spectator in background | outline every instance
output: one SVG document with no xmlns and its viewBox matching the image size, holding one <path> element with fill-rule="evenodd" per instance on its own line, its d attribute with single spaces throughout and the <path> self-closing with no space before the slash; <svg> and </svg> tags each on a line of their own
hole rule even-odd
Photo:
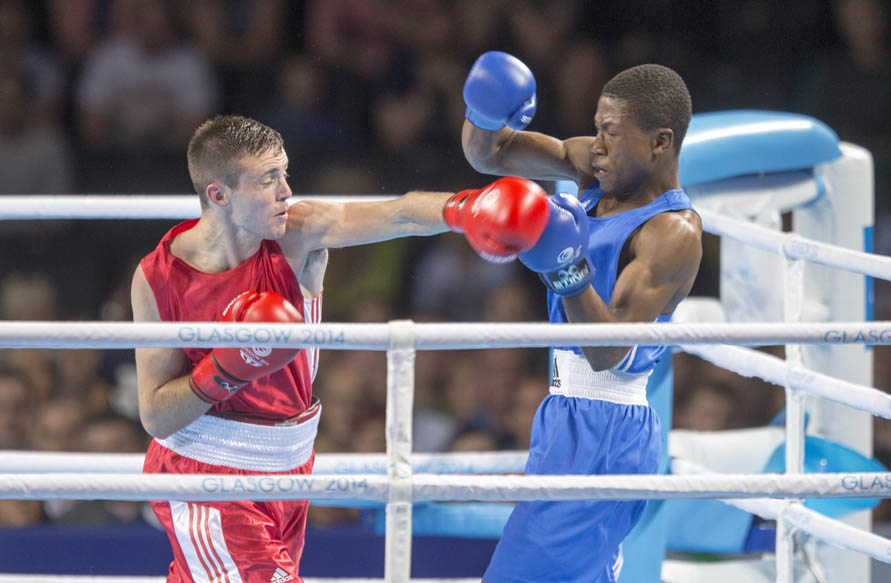
<svg viewBox="0 0 891 583">
<path fill-rule="evenodd" d="M 78 451 L 97 453 L 142 453 L 148 445 L 147 436 L 138 422 L 113 414 L 103 414 L 87 419 L 79 434 Z M 62 524 L 77 525 L 128 524 L 143 520 L 143 515 L 151 512 L 146 502 L 114 500 L 79 500 L 73 502 L 69 507 L 55 517 L 54 522 Z"/>
<path fill-rule="evenodd" d="M 451 40 L 453 50 L 457 50 L 463 62 L 471 62 L 480 54 L 492 48 L 503 35 L 503 29 L 507 27 L 505 17 L 513 3 L 512 0 L 491 0 L 483 3 L 477 0 L 456 0 L 452 4 L 454 27 L 461 34 L 455 34 Z"/>
<path fill-rule="evenodd" d="M 474 351 L 474 358 L 478 368 L 479 386 L 484 388 L 482 395 L 484 406 L 493 421 L 492 429 L 499 435 L 502 447 L 513 448 L 515 439 L 514 428 L 514 418 L 518 387 L 531 378 L 536 378 L 541 385 L 545 385 L 548 362 L 547 351 L 532 349 L 510 348 L 500 348 Z M 547 396 L 547 386 L 537 394 Z"/>
<path fill-rule="evenodd" d="M 278 81 L 274 99 L 263 108 L 257 116 L 260 121 L 278 129 L 283 137 L 289 156 L 295 163 L 296 168 L 291 185 L 294 190 L 309 190 L 312 178 L 310 170 L 318 163 L 333 156 L 344 157 L 351 154 L 355 148 L 356 133 L 346 120 L 338 118 L 330 108 L 327 82 L 324 69 L 314 60 L 302 55 L 292 55 L 282 63 L 277 74 Z"/>
<path fill-rule="evenodd" d="M 359 420 L 354 427 L 349 451 L 361 454 L 364 453 L 382 453 L 386 451 L 386 420 L 383 414 L 366 416 Z"/>
<path fill-rule="evenodd" d="M 499 442 L 498 437 L 486 429 L 471 426 L 460 429 L 455 435 L 448 449 L 449 452 L 484 452 L 495 451 L 499 449 Z"/>
<path fill-rule="evenodd" d="M 31 273 L 13 273 L 5 273 L 0 282 L 0 320 L 37 321 L 49 321 L 58 319 L 57 300 L 54 283 L 49 274 L 37 272 Z"/>
<path fill-rule="evenodd" d="M 504 449 L 528 450 L 530 443 L 530 430 L 539 404 L 547 396 L 548 392 L 542 379 L 531 375 L 521 380 L 514 393 L 512 402 L 506 414 L 502 420 L 505 436 L 501 444 Z"/>
<path fill-rule="evenodd" d="M 54 452 L 77 451 L 80 446 L 77 437 L 82 430 L 89 415 L 88 410 L 81 399 L 72 395 L 53 396 L 40 407 L 35 410 L 35 414 L 29 427 L 29 442 L 34 450 Z"/>
<path fill-rule="evenodd" d="M 888 32 L 891 25 L 891 9 L 886 2 L 878 0 L 837 0 L 832 3 L 835 17 L 835 25 L 843 43 L 842 50 L 827 54 L 805 69 L 800 81 L 795 107 L 798 111 L 812 115 L 832 127 L 841 138 L 869 149 L 875 159 L 875 198 L 878 214 L 891 211 L 889 200 L 891 193 L 891 110 L 887 101 L 891 93 L 891 49 Z"/>
<path fill-rule="evenodd" d="M 499 265 L 490 264 L 480 259 L 461 237 L 453 234 L 444 234 L 431 241 L 416 258 L 415 277 L 411 280 L 410 299 L 411 311 L 416 314 L 423 314 L 440 318 L 446 321 L 480 321 L 484 319 L 485 301 L 481 298 L 487 298 L 498 289 L 508 285 L 521 277 L 521 270 L 516 262 Z M 454 274 L 463 274 L 459 278 Z"/>
<path fill-rule="evenodd" d="M 109 36 L 115 36 L 128 28 L 132 22 L 134 6 L 142 0 L 46 0 L 46 8 L 48 21 L 47 23 L 56 53 L 67 63 L 75 68 L 80 65 L 82 60 L 87 56 L 98 42 Z"/>
<path fill-rule="evenodd" d="M 24 379 L 10 372 L 0 372 L 0 450 L 21 450 L 29 448 L 28 437 L 29 419 L 36 401 Z"/>
<path fill-rule="evenodd" d="M 583 95 L 600 95 L 603 86 L 612 75 L 611 67 L 605 54 L 600 46 L 590 41 L 579 41 L 569 47 L 564 57 L 553 70 L 553 79 L 556 101 L 556 124 L 559 135 L 567 136 L 586 135 L 592 131 L 593 123 L 590 110 L 591 106 L 589 100 L 579 98 Z"/>
<path fill-rule="evenodd" d="M 416 90 L 400 94 L 390 93 L 383 95 L 372 104 L 373 133 L 375 140 L 372 158 L 375 170 L 374 176 L 378 183 L 378 189 L 383 192 L 400 192 L 423 176 L 427 181 L 432 176 L 438 176 L 450 167 L 449 160 L 443 156 L 443 152 L 427 139 L 427 129 L 433 115 L 433 102 L 422 92 Z"/>
<path fill-rule="evenodd" d="M 321 453 L 342 452 L 350 451 L 350 444 L 356 423 L 366 408 L 362 371 L 349 365 L 350 352 L 332 351 L 325 359 L 321 359 L 316 391 L 319 397 L 325 401 L 325 414 L 320 422 L 314 450 Z"/>
<path fill-rule="evenodd" d="M 360 130 L 360 140 L 365 141 L 370 133 L 371 99 L 380 92 L 380 86 L 397 54 L 398 46 L 393 23 L 395 13 L 393 0 L 310 0 L 306 3 L 305 46 L 308 55 L 320 62 L 330 74 L 333 84 L 339 88 L 333 95 L 333 106 L 339 119 Z M 359 94 L 364 98 L 355 99 Z"/>
<path fill-rule="evenodd" d="M 35 108 L 41 107 L 39 97 L 30 91 L 24 75 L 15 66 L 5 66 L 0 61 L 0 177 L 0 194 L 58 194 L 70 192 L 74 184 L 72 158 L 68 143 L 60 129 L 46 112 L 34 114 Z M 2 19 L 3 4 L 0 4 L 0 23 Z"/>
<path fill-rule="evenodd" d="M 51 350 L 33 349 L 19 349 L 0 352 L 0 367 L 4 366 L 26 383 L 32 396 L 32 405 L 36 407 L 41 406 L 51 395 L 57 383 L 57 379 L 54 369 Z"/>
<path fill-rule="evenodd" d="M 106 39 L 89 54 L 76 88 L 76 98 L 80 135 L 85 145 L 98 150 L 120 149 L 145 153 L 157 149 L 166 150 L 183 148 L 195 127 L 214 110 L 218 101 L 211 66 L 194 45 L 181 40 L 170 0 L 145 0 L 136 4 L 128 29 L 120 35 Z"/>
<path fill-rule="evenodd" d="M 27 111 L 17 113 L 25 116 L 21 125 L 28 127 L 46 125 L 54 128 L 59 121 L 63 103 L 65 87 L 64 73 L 57 54 L 37 45 L 33 40 L 35 24 L 30 8 L 21 0 L 0 0 L 0 71 L 7 70 L 21 75 L 27 90 L 29 107 Z M 0 172 L 0 176 L 8 176 L 4 172 Z M 0 154 L 0 161 L 5 157 Z"/>
<path fill-rule="evenodd" d="M 134 5 L 125 29 L 119 34 L 105 39 L 90 52 L 75 82 L 74 99 L 81 147 L 81 171 L 79 189 L 89 192 L 129 193 L 134 192 L 179 193 L 188 191 L 191 187 L 183 173 L 167 171 L 182 164 L 180 154 L 195 127 L 216 109 L 219 97 L 211 64 L 195 45 L 182 38 L 172 0 L 142 0 Z"/>
<path fill-rule="evenodd" d="M 415 358 L 413 417 L 413 452 L 434 452 L 445 451 L 457 430 L 457 425 L 453 417 L 445 409 L 445 402 L 443 388 L 446 371 L 452 364 L 448 354 L 443 351 L 418 351 Z M 414 317 L 414 321 L 422 321 L 425 319 Z"/>
<path fill-rule="evenodd" d="M 509 24 L 513 49 L 533 70 L 539 68 L 553 68 L 563 58 L 567 40 L 573 38 L 574 26 L 577 16 L 577 8 L 576 3 L 564 0 L 520 0 L 511 3 L 510 9 L 506 14 Z"/>
<path fill-rule="evenodd" d="M 96 349 L 79 349 L 75 350 L 54 350 L 58 378 L 66 380 L 57 387 L 56 393 L 62 395 L 68 395 L 81 399 L 86 415 L 93 417 L 108 414 L 110 410 L 110 396 L 111 386 L 109 381 L 100 374 L 100 369 L 104 356 L 104 351 Z"/>
<path fill-rule="evenodd" d="M 16 528 L 39 524 L 45 521 L 45 516 L 41 502 L 37 500 L 0 500 L 0 527 L 12 527 Z"/>
<path fill-rule="evenodd" d="M 532 322 L 539 321 L 546 316 L 546 310 L 540 306 L 541 302 L 533 301 L 533 293 L 527 283 L 526 273 L 520 273 L 519 276 L 524 278 L 505 283 L 489 292 L 484 301 L 484 309 L 481 320 L 487 322 L 518 322 L 527 321 Z M 538 281 L 533 281 L 533 285 L 538 285 Z M 536 295 L 541 290 L 535 289 Z"/>
<path fill-rule="evenodd" d="M 341 70 L 366 82 L 373 83 L 384 76 L 398 50 L 394 20 L 400 16 L 393 10 L 398 3 L 393 0 L 308 0 L 306 12 L 307 49 L 316 58 L 332 69 Z"/>
<path fill-rule="evenodd" d="M 76 396 L 55 396 L 36 409 L 29 428 L 29 441 L 33 449 L 38 451 L 55 452 L 75 451 L 79 449 L 78 435 L 82 431 L 88 415 L 82 400 Z M 75 504 L 75 500 L 57 498 L 44 501 L 43 508 L 46 515 L 50 520 L 54 520 L 69 511 Z"/>
<path fill-rule="evenodd" d="M 496 430 L 495 420 L 486 406 L 485 394 L 487 390 L 479 378 L 478 367 L 473 358 L 472 353 L 452 353 L 453 360 L 449 368 L 447 377 L 443 389 L 443 394 L 446 411 L 455 419 L 456 427 L 463 428 L 473 427 L 480 428 L 495 434 Z"/>
<path fill-rule="evenodd" d="M 675 404 L 673 412 L 672 424 L 673 428 L 701 431 L 712 431 L 726 429 L 739 428 L 745 426 L 745 419 L 740 417 L 737 405 L 738 396 L 731 386 L 715 380 L 703 380 L 685 389 Z"/>
<path fill-rule="evenodd" d="M 182 7 L 185 25 L 192 38 L 211 60 L 219 74 L 225 110 L 246 114 L 256 114 L 257 103 L 261 103 L 275 90 L 276 60 L 282 48 L 288 14 L 286 0 L 191 0 Z"/>
</svg>

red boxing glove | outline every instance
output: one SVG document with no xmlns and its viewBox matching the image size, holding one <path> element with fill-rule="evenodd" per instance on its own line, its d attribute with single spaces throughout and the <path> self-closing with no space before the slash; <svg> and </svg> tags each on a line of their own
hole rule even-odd
<svg viewBox="0 0 891 583">
<path fill-rule="evenodd" d="M 257 345 L 257 347 L 215 348 L 200 361 L 191 372 L 189 381 L 192 391 L 202 400 L 209 403 L 218 403 L 227 399 L 249 382 L 266 376 L 282 368 L 291 362 L 302 349 L 296 348 L 271 348 Z M 246 322 L 301 323 L 305 320 L 290 302 L 274 291 L 259 292 L 247 291 L 235 297 L 224 310 L 221 322 Z"/>
<path fill-rule="evenodd" d="M 520 253 L 533 247 L 547 224 L 550 211 L 547 195 L 537 183 L 523 178 L 504 177 L 482 189 L 461 191 L 452 196 L 443 207 L 443 216 L 447 224 L 452 230 L 464 234 L 471 245 L 482 258 L 495 263 L 505 263 L 514 260 Z"/>
</svg>

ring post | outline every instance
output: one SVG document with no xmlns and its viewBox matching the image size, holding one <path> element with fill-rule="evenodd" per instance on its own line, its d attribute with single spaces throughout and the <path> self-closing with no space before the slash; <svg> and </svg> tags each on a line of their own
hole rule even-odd
<svg viewBox="0 0 891 583">
<path fill-rule="evenodd" d="M 785 380 L 786 410 L 785 425 L 785 474 L 801 474 L 804 470 L 804 442 L 805 394 L 795 389 L 790 382 L 788 368 Z M 783 260 L 784 298 L 783 304 L 784 320 L 790 323 L 800 322 L 804 299 L 804 260 L 791 258 L 785 251 L 784 240 L 780 246 L 779 253 Z M 790 583 L 794 582 L 795 527 L 787 521 L 782 513 L 777 518 L 777 525 L 775 539 L 776 583 Z M 785 344 L 786 364 L 793 369 L 801 367 L 803 363 L 801 346 L 797 344 Z"/>
<path fill-rule="evenodd" d="M 386 507 L 385 555 L 385 580 L 389 583 L 408 583 L 410 578 L 412 530 L 412 470 L 411 465 L 415 348 L 414 322 L 408 320 L 389 321 L 389 347 L 387 353 L 387 383 L 386 436 L 389 477 L 390 481 L 388 500 Z"/>
</svg>

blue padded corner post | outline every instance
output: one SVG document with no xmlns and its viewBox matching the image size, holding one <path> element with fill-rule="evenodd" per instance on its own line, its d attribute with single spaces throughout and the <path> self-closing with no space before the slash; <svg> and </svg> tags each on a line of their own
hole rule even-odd
<svg viewBox="0 0 891 583">
<path fill-rule="evenodd" d="M 679 174 L 681 185 L 688 186 L 744 175 L 809 169 L 818 164 L 841 157 L 838 135 L 825 124 L 809 116 L 791 113 L 753 110 L 732 110 L 694 114 L 681 149 Z"/>
</svg>

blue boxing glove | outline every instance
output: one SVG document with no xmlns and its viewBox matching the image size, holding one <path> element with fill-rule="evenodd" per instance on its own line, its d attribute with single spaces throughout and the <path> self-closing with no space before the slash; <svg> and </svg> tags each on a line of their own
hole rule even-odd
<svg viewBox="0 0 891 583">
<path fill-rule="evenodd" d="M 463 94 L 466 105 L 466 118 L 474 125 L 482 129 L 496 131 L 507 125 L 516 131 L 525 128 L 531 121 L 536 109 L 536 82 L 531 70 L 521 61 L 515 57 L 506 53 L 497 51 L 489 51 L 480 56 L 473 64 L 464 85 Z"/>
<path fill-rule="evenodd" d="M 550 210 L 548 221 L 541 235 L 533 247 L 527 251 L 519 254 L 519 259 L 531 270 L 537 272 L 544 283 L 556 294 L 567 297 L 578 295 L 587 289 L 594 275 L 594 270 L 588 261 L 589 225 L 587 214 L 580 201 L 573 195 L 558 193 L 549 200 Z"/>
</svg>

